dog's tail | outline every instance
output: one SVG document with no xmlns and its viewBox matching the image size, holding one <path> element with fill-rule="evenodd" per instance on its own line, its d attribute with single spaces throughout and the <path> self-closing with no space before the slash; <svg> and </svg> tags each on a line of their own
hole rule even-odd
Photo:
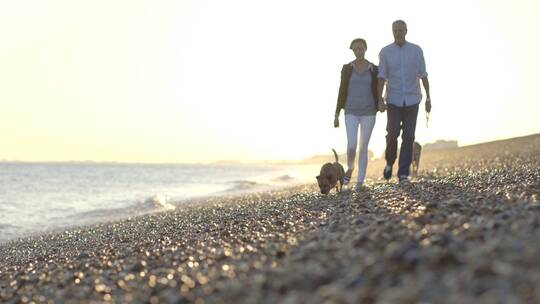
<svg viewBox="0 0 540 304">
<path fill-rule="evenodd" d="M 333 152 L 337 163 L 338 162 L 339 162 L 338 158 L 338 154 L 337 153 L 333 148 L 332 150 Z"/>
</svg>

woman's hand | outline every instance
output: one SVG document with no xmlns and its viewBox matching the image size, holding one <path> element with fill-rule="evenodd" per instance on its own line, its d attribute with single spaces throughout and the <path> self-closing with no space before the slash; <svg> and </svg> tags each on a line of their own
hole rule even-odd
<svg viewBox="0 0 540 304">
<path fill-rule="evenodd" d="M 336 115 L 334 121 L 334 126 L 335 128 L 339 128 L 339 117 L 340 116 Z"/>
</svg>

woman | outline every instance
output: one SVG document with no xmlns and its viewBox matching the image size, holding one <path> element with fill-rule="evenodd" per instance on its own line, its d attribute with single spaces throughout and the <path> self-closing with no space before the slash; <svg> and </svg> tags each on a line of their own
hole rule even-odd
<svg viewBox="0 0 540 304">
<path fill-rule="evenodd" d="M 377 108 L 377 75 L 378 71 L 376 66 L 364 58 L 367 47 L 366 40 L 358 38 L 351 42 L 350 48 L 354 53 L 356 60 L 344 65 L 341 72 L 341 80 L 335 114 L 334 127 L 339 127 L 339 115 L 342 108 L 345 112 L 345 124 L 347 136 L 347 161 L 348 169 L 345 174 L 345 184 L 349 183 L 353 172 L 357 145 L 358 141 L 358 130 L 360 126 L 360 145 L 358 165 L 359 169 L 358 177 L 356 186 L 360 189 L 363 185 L 366 174 L 368 158 L 368 146 L 371 134 L 375 124 Z"/>
</svg>

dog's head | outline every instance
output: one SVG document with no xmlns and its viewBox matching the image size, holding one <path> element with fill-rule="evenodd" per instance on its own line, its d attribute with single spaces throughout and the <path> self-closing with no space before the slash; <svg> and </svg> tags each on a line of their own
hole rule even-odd
<svg viewBox="0 0 540 304">
<path fill-rule="evenodd" d="M 317 181 L 320 189 L 321 193 L 327 195 L 333 187 L 330 182 L 328 177 L 323 175 L 318 175 L 320 176 L 316 176 Z"/>
</svg>

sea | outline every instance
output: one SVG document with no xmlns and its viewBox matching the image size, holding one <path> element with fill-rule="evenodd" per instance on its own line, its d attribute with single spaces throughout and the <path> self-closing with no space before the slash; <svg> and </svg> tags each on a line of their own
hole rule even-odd
<svg viewBox="0 0 540 304">
<path fill-rule="evenodd" d="M 186 202 L 216 196 L 226 196 L 251 192 L 265 191 L 314 182 L 320 167 L 315 165 L 234 164 L 138 164 L 82 162 L 48 163 L 0 162 L 0 244 L 15 239 L 38 235 L 43 233 L 116 220 L 151 213 L 181 208 Z"/>
</svg>

